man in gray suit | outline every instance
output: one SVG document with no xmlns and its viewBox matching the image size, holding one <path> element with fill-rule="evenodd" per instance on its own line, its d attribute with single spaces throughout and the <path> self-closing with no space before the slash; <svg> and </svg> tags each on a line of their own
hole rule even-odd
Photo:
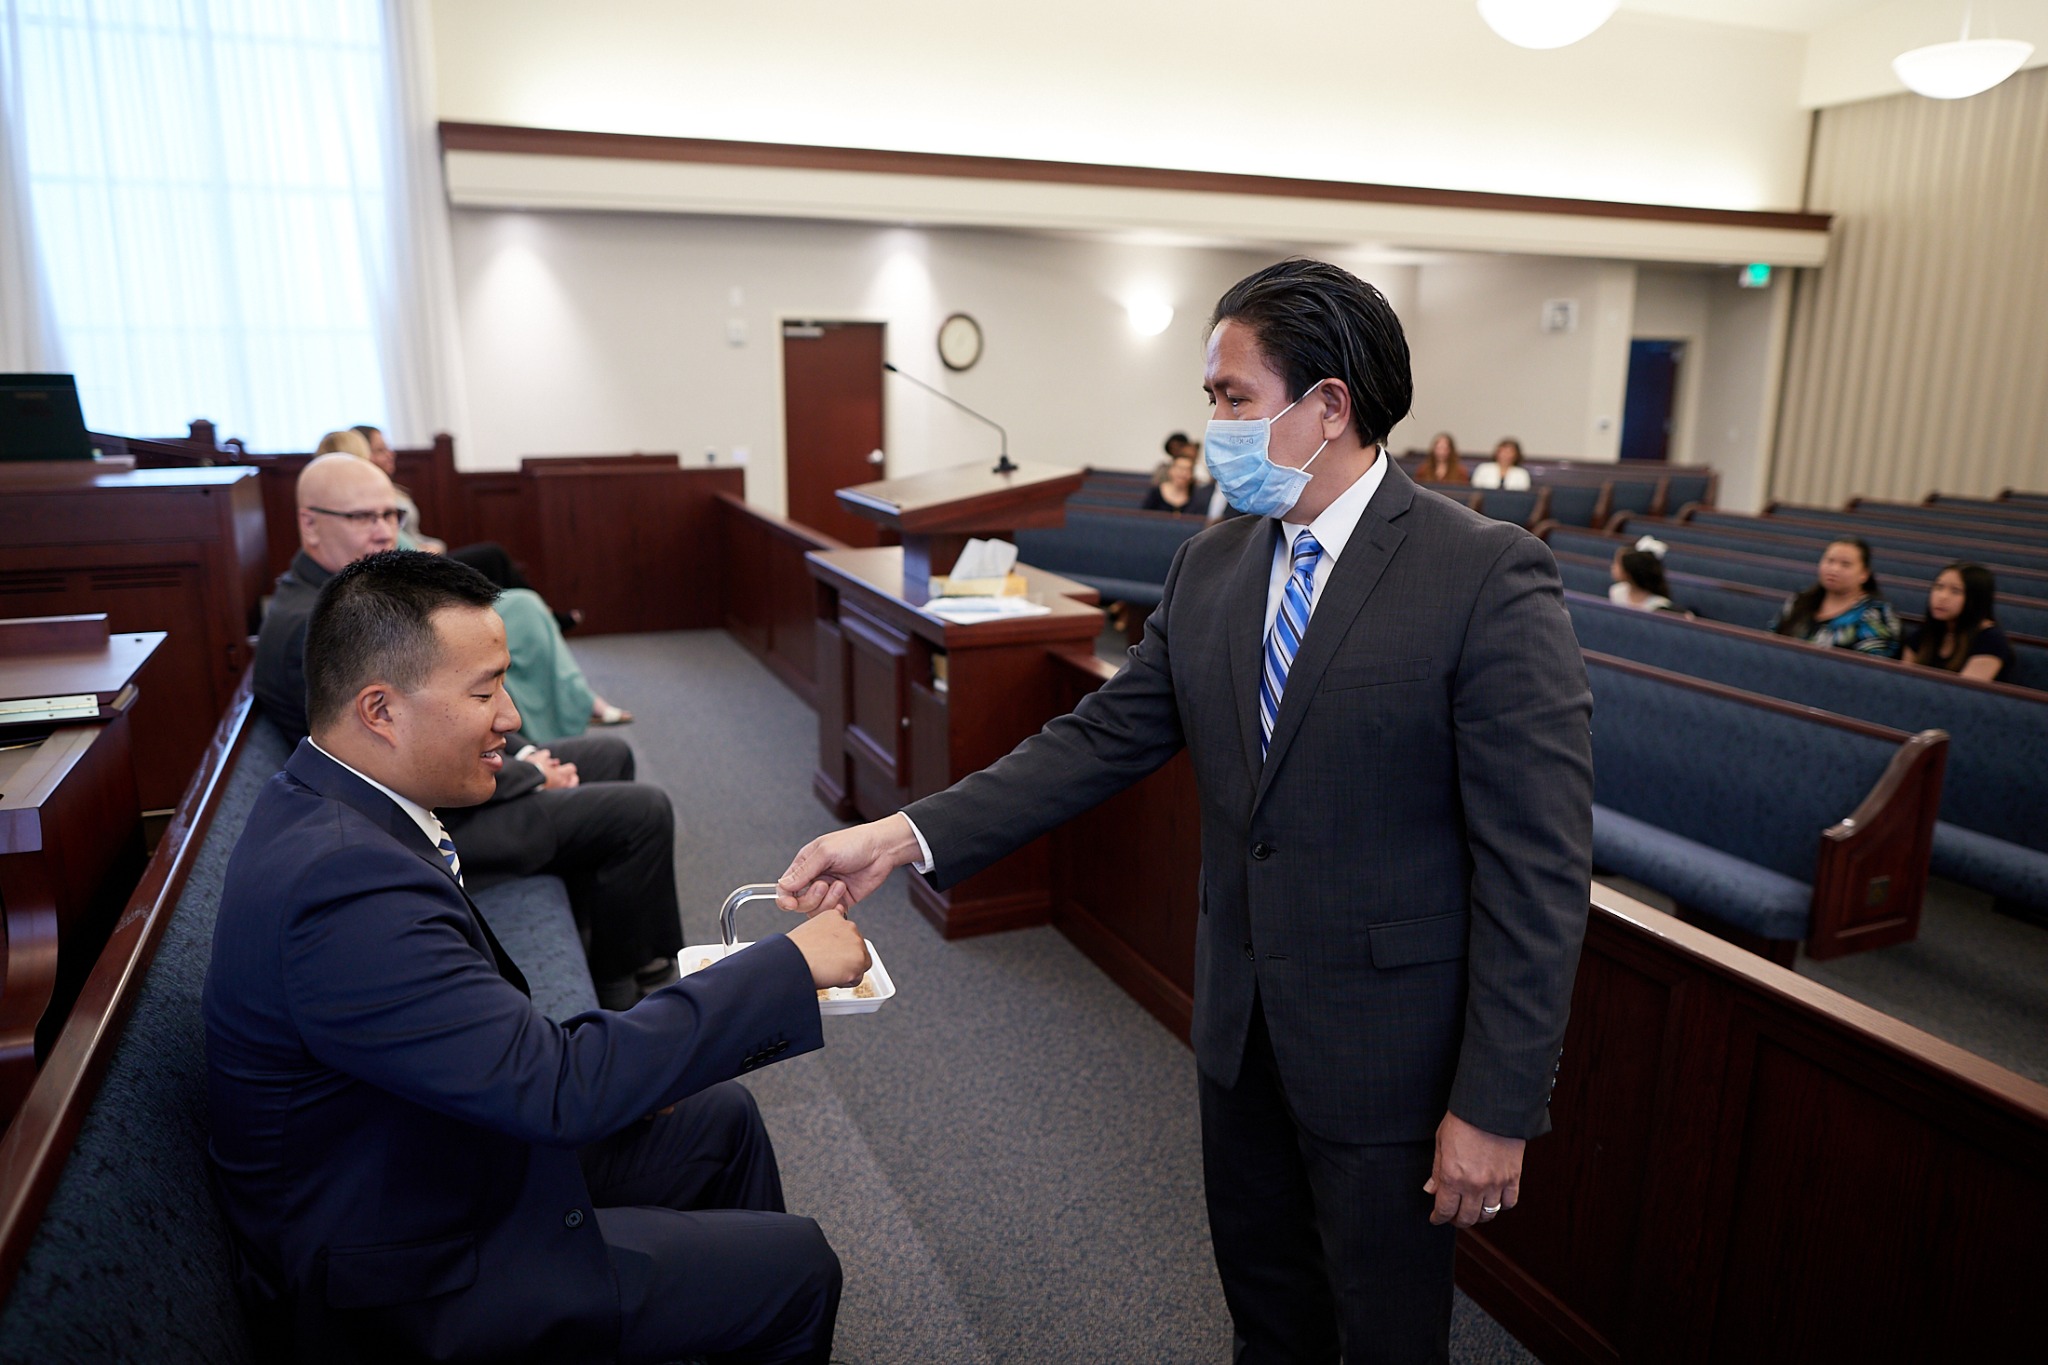
<svg viewBox="0 0 2048 1365">
<path fill-rule="evenodd" d="M 1244 279 L 1220 300 L 1208 346 L 1205 386 L 1217 411 L 1204 444 L 1220 488 L 1246 513 L 1194 537 L 1178 555 L 1144 637 L 1116 678 L 995 765 L 882 821 L 827 835 L 802 850 L 782 880 L 784 908 L 811 912 L 859 900 L 905 863 L 950 886 L 1189 751 L 1201 800 L 1203 864 L 1193 1023 L 1210 1221 L 1241 1363 L 1444 1360 L 1447 1356 L 1454 1232 L 1514 1208 L 1526 1140 L 1543 1133 L 1588 905 L 1591 827 L 1590 694 L 1551 556 L 1534 537 L 1416 487 L 1381 448 L 1412 399 L 1408 352 L 1399 321 L 1377 290 L 1330 264 L 1289 260 Z"/>
</svg>

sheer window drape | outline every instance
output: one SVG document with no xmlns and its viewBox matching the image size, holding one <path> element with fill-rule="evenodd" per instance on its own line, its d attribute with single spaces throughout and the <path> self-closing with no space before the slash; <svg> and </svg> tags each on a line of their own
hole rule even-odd
<svg viewBox="0 0 2048 1365">
<path fill-rule="evenodd" d="M 420 241 L 447 249 L 437 158 L 422 174 L 418 128 L 428 126 L 422 18 L 401 0 L 0 0 L 18 55 L 11 74 L 29 206 L 58 330 L 91 426 L 131 434 L 171 434 L 204 415 L 257 449 L 304 450 L 328 427 L 401 418 L 393 434 L 415 440 L 452 416 L 448 358 L 416 338 L 448 331 L 436 319 L 445 297 L 421 286 Z"/>
</svg>

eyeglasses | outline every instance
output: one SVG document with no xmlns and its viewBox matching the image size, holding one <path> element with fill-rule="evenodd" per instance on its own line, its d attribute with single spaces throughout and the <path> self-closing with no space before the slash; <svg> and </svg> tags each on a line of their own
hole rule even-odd
<svg viewBox="0 0 2048 1365">
<path fill-rule="evenodd" d="M 402 523 L 403 513 L 402 508 L 392 507 L 372 510 L 344 511 L 313 506 L 304 510 L 338 518 L 361 530 L 365 530 L 380 522 L 387 522 L 396 527 Z"/>
</svg>

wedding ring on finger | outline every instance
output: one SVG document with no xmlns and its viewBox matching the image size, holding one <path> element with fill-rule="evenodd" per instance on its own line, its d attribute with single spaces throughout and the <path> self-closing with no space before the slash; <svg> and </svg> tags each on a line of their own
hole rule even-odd
<svg viewBox="0 0 2048 1365">
<path fill-rule="evenodd" d="M 1490 1205 L 1482 1205 L 1481 1212 L 1483 1217 L 1492 1217 L 1497 1215 L 1502 1211 L 1503 1205 L 1498 1203 Z"/>
</svg>

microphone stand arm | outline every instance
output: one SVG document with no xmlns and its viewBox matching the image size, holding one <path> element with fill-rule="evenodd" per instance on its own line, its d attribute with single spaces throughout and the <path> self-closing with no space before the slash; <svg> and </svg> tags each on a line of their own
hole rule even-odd
<svg viewBox="0 0 2048 1365">
<path fill-rule="evenodd" d="M 1001 441 L 999 462 L 991 471 L 1001 476 L 1015 472 L 1019 467 L 1011 461 L 1007 451 L 1007 432 L 1000 424 L 967 406 L 943 391 L 901 370 L 890 362 L 884 361 L 883 368 L 923 389 L 977 420 L 997 430 Z"/>
</svg>

